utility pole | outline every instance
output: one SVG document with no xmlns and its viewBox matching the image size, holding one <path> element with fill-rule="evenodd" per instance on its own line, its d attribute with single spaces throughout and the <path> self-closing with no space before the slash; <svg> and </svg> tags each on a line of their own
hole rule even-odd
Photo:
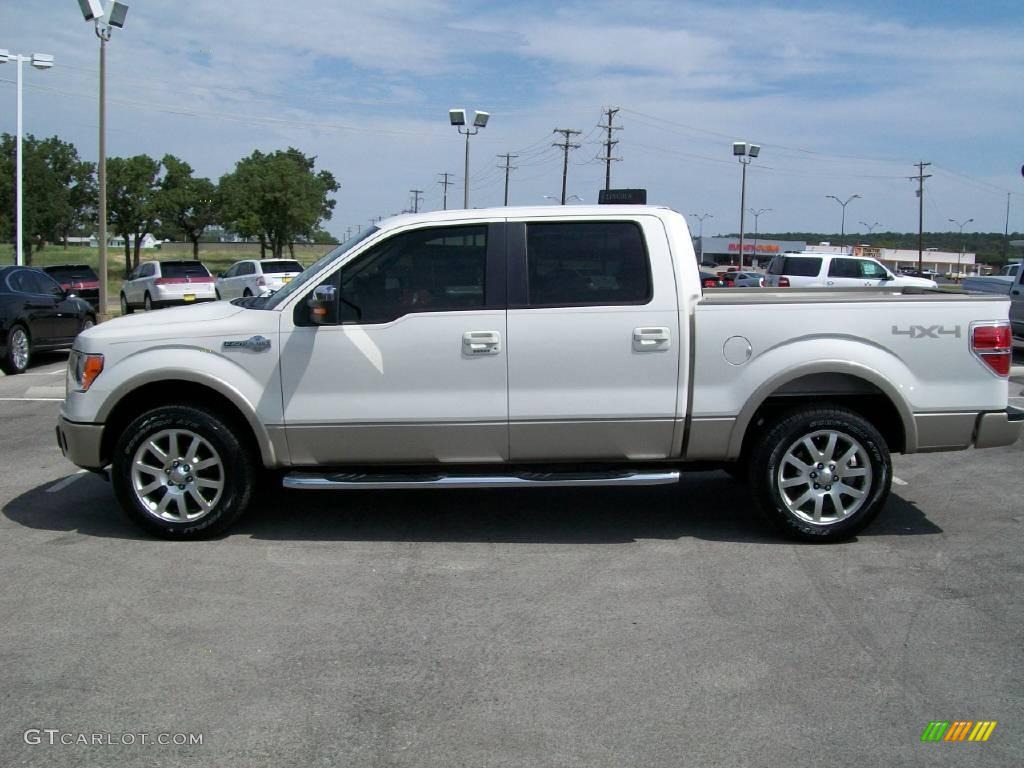
<svg viewBox="0 0 1024 768">
<path fill-rule="evenodd" d="M 351 237 L 352 228 L 353 227 L 350 226 L 346 227 L 346 241 L 350 239 Z"/>
<path fill-rule="evenodd" d="M 444 178 L 436 183 L 442 186 L 443 202 L 443 210 L 447 210 L 447 205 L 448 187 L 454 185 L 448 178 L 452 175 L 446 172 L 440 175 Z"/>
<path fill-rule="evenodd" d="M 551 145 L 562 149 L 564 154 L 561 199 L 561 205 L 566 205 L 568 153 L 570 149 L 578 149 L 581 145 L 576 143 L 572 143 L 571 137 L 580 135 L 583 131 L 572 129 L 562 129 L 556 128 L 552 133 L 559 133 L 563 135 L 564 141 L 560 143 L 555 143 Z"/>
<path fill-rule="evenodd" d="M 606 166 L 605 190 L 610 190 L 610 177 L 611 163 L 614 161 L 619 161 L 623 158 L 612 156 L 612 148 L 620 142 L 612 138 L 614 130 L 622 130 L 622 126 L 613 125 L 613 117 L 621 110 L 617 107 L 608 107 L 603 112 L 607 117 L 607 124 L 597 126 L 605 129 L 607 133 L 607 138 L 602 144 L 606 147 L 606 153 L 604 159 Z"/>
<path fill-rule="evenodd" d="M 505 164 L 497 167 L 505 171 L 504 204 L 507 207 L 509 203 L 509 179 L 510 171 L 516 169 L 516 167 L 510 165 L 511 159 L 517 159 L 519 155 L 506 154 L 496 156 L 505 159 Z"/>
<path fill-rule="evenodd" d="M 424 191 L 415 189 L 409 191 L 412 196 L 412 201 L 413 205 L 412 209 L 412 213 L 418 213 L 420 201 Z"/>
<path fill-rule="evenodd" d="M 919 275 L 923 270 L 923 225 L 924 203 L 924 183 L 925 179 L 930 178 L 932 174 L 925 174 L 924 169 L 932 163 L 921 161 L 917 164 L 919 174 L 913 177 L 908 177 L 910 180 L 918 182 L 917 196 L 919 200 L 919 221 L 918 244 L 918 269 Z"/>
<path fill-rule="evenodd" d="M 1010 206 L 1011 196 L 1012 192 L 1007 192 L 1007 196 L 1006 213 L 1004 234 L 1003 255 L 1004 262 L 1008 263 L 1009 231 Z"/>
</svg>

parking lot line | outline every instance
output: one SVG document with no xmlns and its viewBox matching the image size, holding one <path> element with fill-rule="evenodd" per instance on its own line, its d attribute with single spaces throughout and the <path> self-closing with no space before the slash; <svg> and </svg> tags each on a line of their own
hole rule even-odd
<svg viewBox="0 0 1024 768">
<path fill-rule="evenodd" d="M 0 397 L 0 402 L 63 402 L 64 398 L 44 397 Z"/>
<path fill-rule="evenodd" d="M 899 486 L 908 486 L 909 484 L 908 482 L 903 480 L 899 477 L 893 476 L 893 483 Z"/>
<path fill-rule="evenodd" d="M 86 470 L 82 469 L 75 473 L 60 480 L 45 491 L 48 493 L 55 493 L 64 489 L 83 476 Z"/>
</svg>

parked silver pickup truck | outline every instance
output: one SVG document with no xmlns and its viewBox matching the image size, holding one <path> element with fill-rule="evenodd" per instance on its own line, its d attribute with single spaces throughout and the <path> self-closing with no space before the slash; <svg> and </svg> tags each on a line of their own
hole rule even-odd
<svg viewBox="0 0 1024 768">
<path fill-rule="evenodd" d="M 963 289 L 970 292 L 992 293 L 1009 296 L 1011 300 L 1010 317 L 1013 332 L 1013 336 L 1019 340 L 1024 341 L 1024 267 L 1019 263 L 1005 266 L 999 275 L 966 278 L 963 282 Z"/>
<path fill-rule="evenodd" d="M 747 480 L 762 511 L 791 536 L 816 541 L 850 537 L 870 522 L 884 507 L 892 477 L 890 454 L 1003 446 L 1019 438 L 1024 412 L 1007 406 L 1010 341 L 1007 297 L 948 294 L 923 288 L 703 290 L 685 217 L 662 207 L 577 206 L 436 212 L 392 218 L 330 252 L 275 294 L 120 318 L 79 334 L 70 361 L 56 439 L 78 466 L 109 471 L 115 493 L 128 516 L 149 531 L 168 537 L 193 538 L 224 530 L 247 508 L 260 477 L 278 477 L 291 489 L 513 488 L 674 483 L 687 467 L 724 466 Z"/>
</svg>

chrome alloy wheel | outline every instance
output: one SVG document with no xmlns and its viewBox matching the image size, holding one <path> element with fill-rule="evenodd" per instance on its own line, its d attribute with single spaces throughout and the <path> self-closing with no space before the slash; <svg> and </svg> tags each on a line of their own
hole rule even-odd
<svg viewBox="0 0 1024 768">
<path fill-rule="evenodd" d="M 224 466 L 220 456 L 210 443 L 196 433 L 186 429 L 167 429 L 156 433 L 140 445 L 132 460 L 132 487 L 139 503 L 156 518 L 171 522 L 193 522 L 206 516 L 220 500 L 225 484 Z"/>
<path fill-rule="evenodd" d="M 10 336 L 9 343 L 11 350 L 11 359 L 14 365 L 19 371 L 25 369 L 28 365 L 30 350 L 29 340 L 27 334 L 24 329 L 20 327 L 16 327 Z"/>
<path fill-rule="evenodd" d="M 865 504 L 872 484 L 873 475 L 867 451 L 856 439 L 845 433 L 828 429 L 810 433 L 796 440 L 786 451 L 779 465 L 777 476 L 778 491 L 783 502 L 790 512 L 802 521 L 817 525 L 833 524 L 852 516 Z"/>
</svg>

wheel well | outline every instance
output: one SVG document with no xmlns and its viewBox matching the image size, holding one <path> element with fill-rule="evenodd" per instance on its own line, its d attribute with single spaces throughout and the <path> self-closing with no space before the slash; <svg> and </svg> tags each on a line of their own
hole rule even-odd
<svg viewBox="0 0 1024 768">
<path fill-rule="evenodd" d="M 760 431 L 759 426 L 771 422 L 781 413 L 812 400 L 814 405 L 834 405 L 844 407 L 857 413 L 868 421 L 881 433 L 890 451 L 894 453 L 904 452 L 906 445 L 906 435 L 900 411 L 888 396 L 874 384 L 851 374 L 810 374 L 796 379 L 780 387 L 769 395 L 756 410 L 746 430 L 743 443 L 743 455 L 747 453 L 748 445 L 756 434 Z"/>
<path fill-rule="evenodd" d="M 165 404 L 186 404 L 211 410 L 234 425 L 241 440 L 248 441 L 256 457 L 260 455 L 259 444 L 255 433 L 242 411 L 227 397 L 213 389 L 202 384 L 183 380 L 164 380 L 143 385 L 125 396 L 117 403 L 105 422 L 102 438 L 101 457 L 106 462 L 111 459 L 116 441 L 130 422 L 146 411 Z"/>
</svg>

